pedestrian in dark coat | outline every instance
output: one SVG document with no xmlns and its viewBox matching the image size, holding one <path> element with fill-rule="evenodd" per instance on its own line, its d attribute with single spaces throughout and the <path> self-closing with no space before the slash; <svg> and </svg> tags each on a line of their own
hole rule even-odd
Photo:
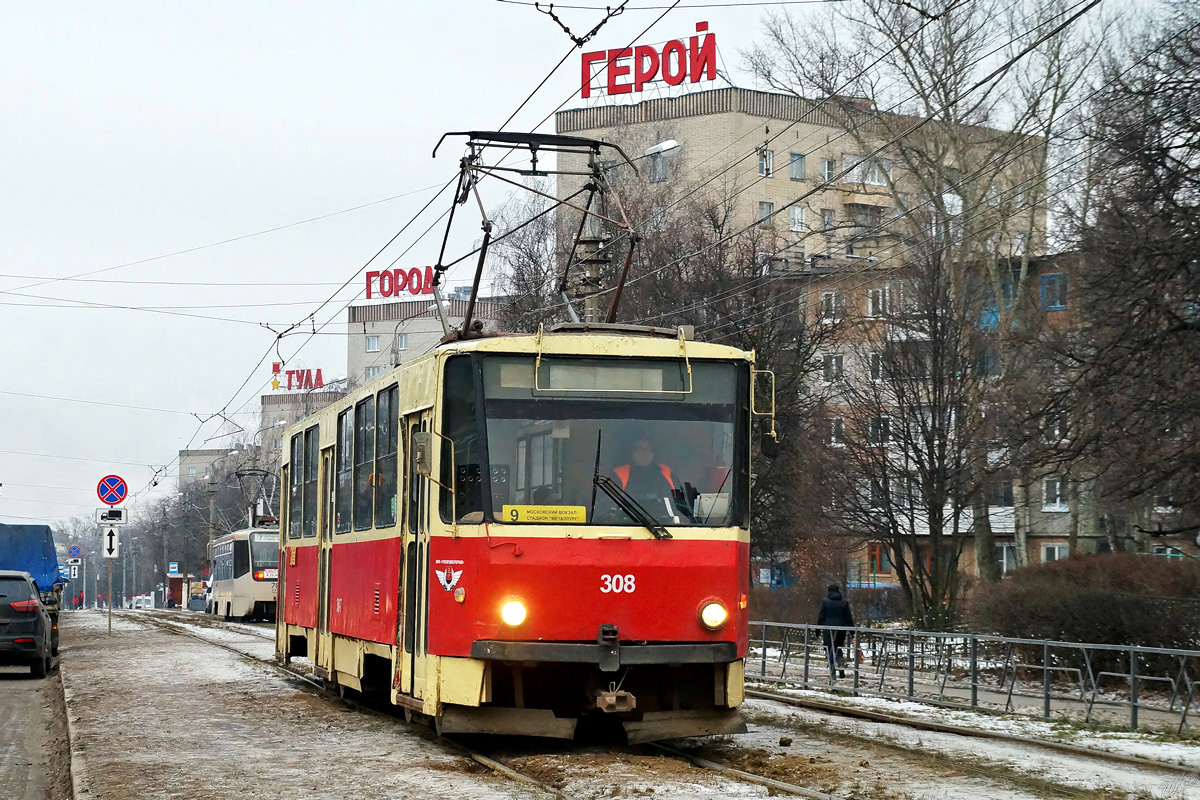
<svg viewBox="0 0 1200 800">
<path fill-rule="evenodd" d="M 816 624 L 843 627 L 854 627 L 854 622 L 849 603 L 843 597 L 837 584 L 830 584 L 826 598 L 822 599 Z M 833 630 L 825 629 L 824 640 L 831 671 L 845 664 L 840 650 L 844 644 L 847 632 L 843 630 Z M 840 677 L 844 677 L 843 671 Z"/>
</svg>

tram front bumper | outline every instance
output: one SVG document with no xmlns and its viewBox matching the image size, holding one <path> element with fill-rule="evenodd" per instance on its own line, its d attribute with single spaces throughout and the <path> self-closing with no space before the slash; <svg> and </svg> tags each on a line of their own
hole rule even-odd
<svg viewBox="0 0 1200 800">
<path fill-rule="evenodd" d="M 649 644 L 627 644 L 544 642 L 478 640 L 472 643 L 471 658 L 489 661 L 574 663 L 599 665 L 603 671 L 615 671 L 622 666 L 709 663 L 731 663 L 737 660 L 737 645 L 733 642 Z"/>
</svg>

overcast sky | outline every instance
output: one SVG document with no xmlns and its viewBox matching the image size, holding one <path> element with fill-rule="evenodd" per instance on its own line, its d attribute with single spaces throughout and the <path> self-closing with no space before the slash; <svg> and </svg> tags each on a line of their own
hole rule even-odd
<svg viewBox="0 0 1200 800">
<path fill-rule="evenodd" d="M 152 478 L 184 445 L 221 447 L 219 420 L 200 427 L 192 412 L 206 416 L 228 405 L 235 419 L 248 420 L 269 380 L 270 360 L 254 369 L 275 338 L 260 322 L 279 330 L 304 318 L 364 265 L 457 169 L 458 143 L 429 158 L 443 131 L 498 128 L 572 46 L 552 20 L 529 6 L 482 0 L 335 3 L 5 2 L 0 33 L 0 401 L 0 522 L 55 521 L 96 508 L 95 484 L 114 471 L 139 492 Z M 752 44 L 763 8 L 696 9 L 686 0 L 645 35 L 638 36 L 662 11 L 632 10 L 610 22 L 586 50 L 687 38 L 701 19 L 717 34 L 723 65 L 739 84 L 738 50 Z M 279 346 L 290 367 L 321 367 L 326 378 L 345 374 L 345 305 L 362 287 L 357 277 L 317 319 L 336 317 L 323 336 L 289 336 Z M 529 131 L 561 103 L 578 107 L 579 51 L 575 52 L 508 128 Z M 559 7 L 555 9 L 573 31 L 589 30 L 603 13 Z M 397 265 L 432 264 L 439 236 L 426 236 Z M 437 215 L 431 213 L 398 239 L 387 261 L 409 246 Z M 48 398 L 68 398 L 170 411 L 123 409 Z M 137 503 L 175 488 L 171 479 Z M 635 7 L 662 6 L 664 0 L 630 0 Z M 451 284 L 469 280 L 465 270 L 451 275 Z M 160 310 L 113 309 L 86 303 Z"/>
</svg>

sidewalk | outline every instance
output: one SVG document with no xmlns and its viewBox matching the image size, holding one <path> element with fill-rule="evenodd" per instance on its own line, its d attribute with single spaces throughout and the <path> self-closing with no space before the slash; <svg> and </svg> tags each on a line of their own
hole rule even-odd
<svg viewBox="0 0 1200 800">
<path fill-rule="evenodd" d="M 398 721 L 352 712 L 326 699 L 306 693 L 270 668 L 191 638 L 135 622 L 137 611 L 115 615 L 111 638 L 103 613 L 83 612 L 66 617 L 62 632 L 64 648 L 71 651 L 61 666 L 69 716 L 76 800 L 144 800 L 174 798 L 214 800 L 344 798 L 527 798 L 525 788 L 489 776 L 473 774 L 473 763 L 449 753 L 435 738 Z"/>
</svg>

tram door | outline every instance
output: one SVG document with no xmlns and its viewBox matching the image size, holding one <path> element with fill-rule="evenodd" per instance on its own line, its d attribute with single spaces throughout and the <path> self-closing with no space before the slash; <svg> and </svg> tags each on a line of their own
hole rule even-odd
<svg viewBox="0 0 1200 800">
<path fill-rule="evenodd" d="M 318 632 L 314 664 L 321 669 L 332 670 L 332 638 L 329 634 L 329 609 L 331 553 L 334 513 L 333 479 L 334 447 L 322 450 L 320 466 L 320 485 L 321 489 L 318 518 L 318 618 L 317 622 Z"/>
<path fill-rule="evenodd" d="M 425 674 L 426 614 L 428 606 L 428 548 L 431 480 L 416 471 L 416 453 L 413 444 L 414 434 L 430 431 L 432 427 L 432 411 L 425 411 L 403 417 L 404 435 L 408 446 L 405 464 L 405 521 L 402 569 L 403 597 L 403 620 L 400 633 L 402 646 L 400 690 L 417 698 L 425 696 Z"/>
</svg>

